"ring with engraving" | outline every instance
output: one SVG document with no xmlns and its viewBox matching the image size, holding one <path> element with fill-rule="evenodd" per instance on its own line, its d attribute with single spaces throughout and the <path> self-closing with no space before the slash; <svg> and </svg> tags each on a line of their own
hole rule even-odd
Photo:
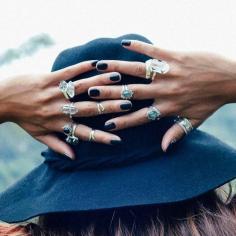
<svg viewBox="0 0 236 236">
<path fill-rule="evenodd" d="M 184 131 L 186 135 L 190 133 L 194 128 L 191 123 L 189 119 L 185 118 L 182 118 L 180 116 L 176 122 Z"/>
</svg>

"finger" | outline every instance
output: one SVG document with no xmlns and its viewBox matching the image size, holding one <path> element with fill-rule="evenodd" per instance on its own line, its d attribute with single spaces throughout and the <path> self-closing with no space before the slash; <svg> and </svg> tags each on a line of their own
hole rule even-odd
<svg viewBox="0 0 236 236">
<path fill-rule="evenodd" d="M 121 140 L 119 136 L 102 131 L 98 130 L 94 130 L 94 142 L 106 144 L 113 145 L 120 144 L 121 142 Z M 91 141 L 93 140 L 90 140 L 90 136 L 92 129 L 87 126 L 80 124 L 78 124 L 76 129 L 75 134 L 80 139 L 86 141 Z"/>
<path fill-rule="evenodd" d="M 75 156 L 73 151 L 71 147 L 67 144 L 54 135 L 49 134 L 47 135 L 37 137 L 38 140 L 46 145 L 50 148 L 54 150 L 54 151 L 66 156 L 73 160 L 75 159 Z"/>
<path fill-rule="evenodd" d="M 130 50 L 146 55 L 152 58 L 164 59 L 169 58 L 171 54 L 169 51 L 162 49 L 159 48 L 151 44 L 143 42 L 136 40 L 122 40 L 122 43 L 121 41 L 122 46 Z"/>
<path fill-rule="evenodd" d="M 75 90 L 76 94 L 80 94 L 86 92 L 90 87 L 102 85 L 113 84 L 118 82 L 121 80 L 121 76 L 120 73 L 114 72 L 110 73 L 106 73 L 98 75 L 92 77 L 79 80 L 78 80 L 74 82 L 75 86 Z"/>
<path fill-rule="evenodd" d="M 62 69 L 57 71 L 52 72 L 49 74 L 49 78 L 47 78 L 50 82 L 57 83 L 58 83 L 63 80 L 68 80 L 75 77 L 80 74 L 84 73 L 93 69 L 94 69 L 94 61 L 85 61 L 80 63 L 79 63 Z"/>
<path fill-rule="evenodd" d="M 97 63 L 96 67 L 98 71 L 107 71 L 105 72 L 112 71 L 116 71 L 121 73 L 130 75 L 142 78 L 145 78 L 146 73 L 145 64 L 146 63 L 140 62 L 131 62 L 127 61 L 111 60 L 102 60 Z"/>
<path fill-rule="evenodd" d="M 121 140 L 119 136 L 106 132 L 98 130 L 96 130 L 95 133 L 95 142 L 113 145 L 113 144 L 117 144 L 121 143 Z M 80 139 L 80 140 L 89 141 L 90 133 L 92 129 L 85 125 L 81 124 L 76 124 L 76 127 L 74 135 Z M 66 120 L 61 119 L 56 121 L 51 121 L 51 123 L 47 125 L 51 127 L 47 129 L 57 132 L 59 132 L 63 133 L 63 129 L 65 125 L 71 125 L 71 123 L 72 123 L 70 119 L 64 119 Z"/>
<path fill-rule="evenodd" d="M 114 118 L 110 120 L 106 121 L 104 128 L 106 131 L 110 130 L 114 131 L 115 130 L 119 130 L 132 127 L 141 125 L 152 121 L 149 119 L 148 118 L 148 112 L 150 108 L 146 107 L 147 108 L 143 108 L 135 112 L 129 114 Z M 155 107 L 157 108 L 160 113 L 159 118 L 159 119 L 165 116 L 169 116 L 169 111 L 167 107 L 163 105 L 156 105 Z"/>
<path fill-rule="evenodd" d="M 169 147 L 175 143 L 183 137 L 185 136 L 185 133 L 182 127 L 176 123 L 174 125 L 167 130 L 162 139 L 162 144 L 161 142 L 162 149 L 165 153 L 167 151 Z M 199 126 L 201 122 L 197 120 L 193 120 L 189 119 L 189 120 L 194 128 L 198 127 Z"/>
<path fill-rule="evenodd" d="M 110 101 L 104 101 L 99 103 L 97 102 L 78 102 L 73 105 L 77 108 L 77 112 L 78 111 L 75 115 L 72 116 L 77 117 L 86 117 L 95 116 L 103 114 L 116 113 L 121 112 L 125 112 L 131 109 L 132 108 L 132 104 L 130 101 L 118 100 L 112 101 L 114 100 Z"/>
<path fill-rule="evenodd" d="M 131 84 L 126 87 L 133 92 L 131 99 L 139 100 L 146 99 L 152 99 L 156 97 L 158 92 L 162 85 L 155 84 L 155 86 L 151 84 Z M 121 95 L 123 90 L 123 86 L 113 85 L 115 86 L 98 86 L 89 88 L 88 93 L 92 98 L 101 99 L 117 99 L 121 98 Z"/>
</svg>

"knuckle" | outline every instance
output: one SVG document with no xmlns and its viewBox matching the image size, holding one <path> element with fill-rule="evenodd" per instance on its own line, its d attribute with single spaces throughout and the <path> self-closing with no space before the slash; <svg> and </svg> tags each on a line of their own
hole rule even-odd
<svg viewBox="0 0 236 236">
<path fill-rule="evenodd" d="M 142 64 L 138 64 L 135 68 L 135 74 L 140 76 L 143 75 L 144 71 L 143 65 Z"/>
</svg>

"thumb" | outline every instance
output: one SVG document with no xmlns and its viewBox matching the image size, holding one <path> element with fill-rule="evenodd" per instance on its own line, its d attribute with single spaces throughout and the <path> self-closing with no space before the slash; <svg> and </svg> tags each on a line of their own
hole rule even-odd
<svg viewBox="0 0 236 236">
<path fill-rule="evenodd" d="M 48 146 L 50 148 L 54 150 L 54 151 L 66 156 L 74 161 L 75 157 L 74 153 L 71 147 L 67 144 L 54 135 L 50 134 L 48 134 L 43 136 L 38 136 L 37 139 L 41 142 Z"/>
<path fill-rule="evenodd" d="M 163 151 L 166 152 L 168 148 L 171 144 L 175 143 L 181 139 L 182 137 L 186 135 L 185 132 L 181 126 L 177 123 L 176 123 L 170 127 L 166 132 L 163 137 L 162 140 L 161 146 Z M 198 120 L 189 119 L 189 120 L 194 128 L 199 126 L 201 122 Z"/>
</svg>

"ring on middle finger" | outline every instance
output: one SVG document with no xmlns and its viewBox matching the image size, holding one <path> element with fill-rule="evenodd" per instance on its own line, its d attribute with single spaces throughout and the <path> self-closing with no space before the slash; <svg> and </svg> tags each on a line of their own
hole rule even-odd
<svg viewBox="0 0 236 236">
<path fill-rule="evenodd" d="M 121 98 L 127 100 L 131 99 L 134 93 L 131 89 L 129 89 L 127 85 L 123 85 L 122 88 L 121 94 Z"/>
<path fill-rule="evenodd" d="M 78 113 L 78 108 L 75 107 L 74 103 L 69 103 L 71 104 L 66 104 L 62 106 L 62 109 L 61 109 L 63 113 L 69 115 L 70 118 L 77 113 Z"/>
</svg>

